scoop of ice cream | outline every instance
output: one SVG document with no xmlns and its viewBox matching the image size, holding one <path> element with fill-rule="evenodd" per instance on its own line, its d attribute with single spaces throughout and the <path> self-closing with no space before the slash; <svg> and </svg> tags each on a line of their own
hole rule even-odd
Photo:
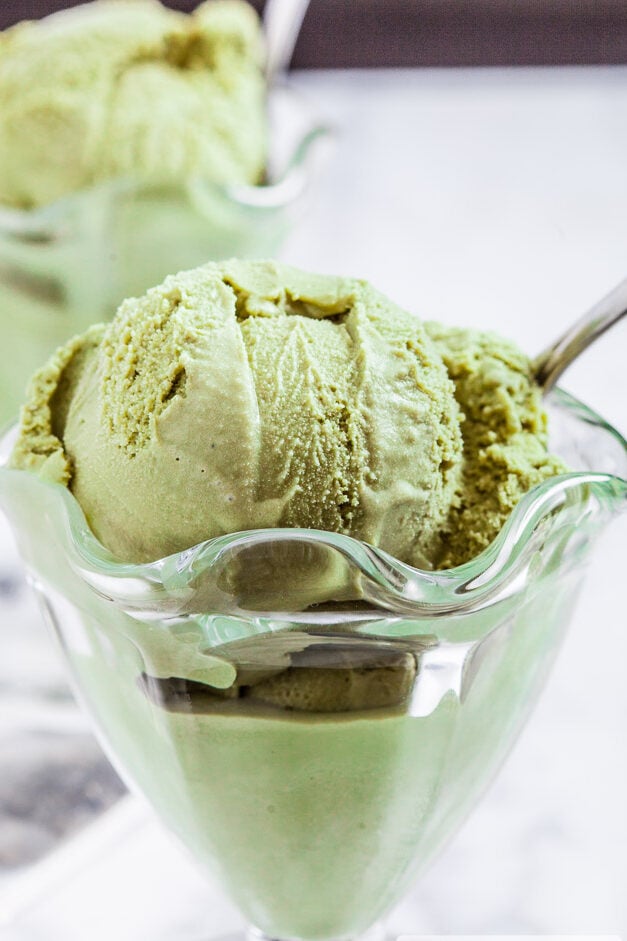
<svg viewBox="0 0 627 941">
<path fill-rule="evenodd" d="M 0 203 L 26 208 L 46 204 L 68 193 L 114 177 L 136 178 L 146 182 L 177 183 L 195 177 L 221 183 L 258 182 L 265 164 L 265 92 L 261 68 L 260 30 L 254 10 L 241 0 L 208 0 L 188 16 L 168 9 L 155 0 L 99 0 L 37 21 L 21 23 L 0 35 Z"/>
<path fill-rule="evenodd" d="M 388 707 L 401 704 L 408 698 L 416 678 L 418 661 L 411 653 L 395 651 L 377 651 L 364 645 L 361 657 L 356 656 L 352 646 L 339 653 L 336 647 L 330 649 L 327 663 L 324 658 L 324 645 L 305 652 L 309 660 L 320 659 L 320 663 L 309 665 L 306 658 L 302 665 L 297 656 L 293 656 L 293 665 L 283 672 L 243 689 L 244 696 L 255 701 L 285 709 L 306 712 L 339 712 Z"/>
<path fill-rule="evenodd" d="M 435 323 L 426 323 L 427 331 L 436 344 L 455 386 L 456 396 L 461 409 L 464 446 L 463 467 L 458 498 L 453 503 L 447 524 L 447 532 L 437 566 L 443 568 L 469 561 L 489 545 L 523 495 L 547 478 L 566 471 L 563 462 L 547 451 L 547 423 L 542 401 L 542 391 L 534 380 L 530 361 L 513 343 L 493 333 L 445 326 Z"/>
<path fill-rule="evenodd" d="M 442 535 L 459 487 L 462 453 L 458 405 L 442 359 L 420 323 L 362 281 L 311 275 L 275 263 L 231 261 L 177 274 L 140 298 L 122 304 L 114 321 L 69 342 L 34 379 L 13 461 L 71 487 L 97 537 L 122 560 L 152 560 L 220 534 L 261 527 L 308 527 L 351 534 L 417 566 L 429 567 L 440 551 Z"/>
<path fill-rule="evenodd" d="M 176 676 L 157 677 L 151 673 L 143 673 L 141 683 L 147 694 L 157 703 L 170 709 L 200 712 L 211 711 L 238 698 L 253 706 L 260 704 L 296 712 L 335 713 L 401 706 L 409 698 L 418 675 L 421 653 L 430 645 L 428 637 L 421 643 L 366 642 L 355 636 L 325 633 L 324 637 L 290 630 L 255 637 L 222 646 L 219 652 L 225 663 L 231 665 L 236 674 L 230 686 L 221 688 Z"/>
</svg>

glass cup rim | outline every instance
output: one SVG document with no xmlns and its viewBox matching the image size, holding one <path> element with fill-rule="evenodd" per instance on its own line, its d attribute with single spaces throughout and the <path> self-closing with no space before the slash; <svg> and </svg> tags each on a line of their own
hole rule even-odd
<svg viewBox="0 0 627 941">
<path fill-rule="evenodd" d="M 522 572 L 526 572 L 546 536 L 546 526 L 561 508 L 578 501 L 587 507 L 591 497 L 614 514 L 627 508 L 627 479 L 610 473 L 577 471 L 555 476 L 535 486 L 519 501 L 494 541 L 472 560 L 454 568 L 431 571 L 417 569 L 383 551 L 345 534 L 305 528 L 283 528 L 248 530 L 215 537 L 152 562 L 134 563 L 120 561 L 94 536 L 76 499 L 65 486 L 41 480 L 33 473 L 4 467 L 16 428 L 15 424 L 0 440 L 0 475 L 27 475 L 33 486 L 41 486 L 60 508 L 72 554 L 72 566 L 92 588 L 129 611 L 162 612 L 165 601 L 185 594 L 185 587 L 244 551 L 266 547 L 276 550 L 280 544 L 304 544 L 334 551 L 369 586 L 365 601 L 394 612 L 423 618 L 446 616 L 487 606 L 503 595 L 503 590 L 517 582 Z M 561 389 L 555 389 L 549 400 L 579 419 L 599 427 L 614 438 L 627 458 L 627 442 L 621 434 L 591 409 Z M 184 614 L 201 614 L 184 607 Z M 142 584 L 148 591 L 137 590 Z"/>
</svg>

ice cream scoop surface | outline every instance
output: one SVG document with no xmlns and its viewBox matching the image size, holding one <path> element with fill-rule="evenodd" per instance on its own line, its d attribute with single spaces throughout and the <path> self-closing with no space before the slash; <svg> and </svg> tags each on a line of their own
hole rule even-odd
<svg viewBox="0 0 627 941">
<path fill-rule="evenodd" d="M 534 380 L 529 360 L 512 342 L 492 333 L 427 323 L 426 328 L 441 354 L 455 388 L 462 415 L 461 427 L 464 441 L 464 461 L 459 494 L 452 506 L 438 567 L 449 567 L 472 558 L 488 546 L 522 496 L 543 480 L 566 471 L 563 462 L 547 451 L 547 422 L 542 403 L 542 391 Z"/>
<path fill-rule="evenodd" d="M 274 263 L 236 261 L 206 266 L 173 276 L 141 298 L 125 301 L 113 322 L 73 340 L 34 380 L 14 461 L 71 487 L 98 538 L 122 559 L 146 562 L 223 533 L 262 527 L 299 526 L 348 533 L 415 564 L 428 567 L 439 550 L 441 534 L 460 481 L 462 446 L 455 392 L 441 358 L 421 324 L 362 281 L 312 275 Z"/>
<path fill-rule="evenodd" d="M 98 538 L 122 561 L 150 561 L 222 534 L 265 527 L 304 527 L 345 533 L 382 548 L 403 561 L 422 568 L 455 566 L 472 558 L 492 541 L 515 505 L 531 487 L 564 468 L 546 449 L 546 419 L 527 359 L 509 342 L 491 334 L 421 323 L 362 281 L 309 274 L 274 262 L 229 261 L 179 273 L 141 297 L 124 301 L 111 325 L 94 327 L 62 348 L 33 380 L 12 462 L 71 488 Z"/>
<path fill-rule="evenodd" d="M 258 182 L 265 164 L 265 91 L 261 68 L 260 30 L 254 9 L 241 0 L 207 0 L 189 16 L 168 9 L 155 0 L 98 0 L 35 22 L 24 22 L 0 35 L 0 203 L 25 208 L 47 204 L 71 192 L 111 178 L 122 177 L 157 183 L 179 183 L 194 176 L 220 183 Z"/>
</svg>

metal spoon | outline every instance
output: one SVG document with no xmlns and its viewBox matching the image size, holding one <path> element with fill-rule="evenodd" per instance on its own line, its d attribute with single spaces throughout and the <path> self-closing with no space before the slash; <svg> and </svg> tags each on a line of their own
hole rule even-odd
<svg viewBox="0 0 627 941">
<path fill-rule="evenodd" d="M 564 371 L 587 347 L 627 314 L 627 279 L 625 279 L 608 294 L 599 301 L 555 342 L 545 349 L 533 362 L 533 370 L 536 381 L 541 387 L 544 394 L 548 393 Z"/>
<path fill-rule="evenodd" d="M 266 79 L 269 86 L 288 69 L 302 24 L 309 4 L 309 0 L 267 0 L 264 11 L 263 19 L 266 42 Z"/>
</svg>

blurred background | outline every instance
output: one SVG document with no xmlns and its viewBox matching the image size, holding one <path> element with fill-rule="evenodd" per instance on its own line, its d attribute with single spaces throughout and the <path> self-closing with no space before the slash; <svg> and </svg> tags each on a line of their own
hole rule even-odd
<svg viewBox="0 0 627 941">
<path fill-rule="evenodd" d="M 596 64 L 621 63 L 627 62 L 627 7 L 622 0 L 450 0 L 312 0 L 294 53 L 293 68 L 397 67 Z M 40 17 L 53 11 L 78 5 L 56 0 L 5 0 L 0 11 L 0 29 L 21 20 Z M 164 5 L 187 12 L 196 6 L 195 0 L 172 0 Z M 263 12 L 266 0 L 251 0 L 257 11 Z"/>
<path fill-rule="evenodd" d="M 627 274 L 627 3 L 617 0 L 311 0 L 296 47 L 289 80 L 336 129 L 336 146 L 317 182 L 305 216 L 286 241 L 281 257 L 302 267 L 362 276 L 422 317 L 497 330 L 515 339 L 529 353 L 539 350 Z M 395 915 L 393 927 L 413 933 L 618 933 L 627 931 L 626 877 L 627 685 L 624 681 L 627 641 L 624 590 L 625 522 L 616 525 L 599 547 L 574 623 L 544 697 L 500 777 L 467 825 Z M 49 853 L 116 804 L 124 790 L 72 704 L 55 651 L 46 639 L 3 522 L 0 597 L 0 922 L 16 918 L 16 940 L 30 927 L 55 924 L 65 896 L 43 865 Z M 140 890 L 130 899 L 123 887 L 132 867 L 153 860 L 152 885 L 180 889 L 166 925 L 150 923 L 153 939 L 204 910 L 200 883 L 140 807 L 117 817 L 115 838 L 82 843 L 62 877 L 76 896 L 80 867 L 88 860 L 79 891 L 104 932 L 115 930 L 116 899 L 129 908 L 128 939 L 148 936 L 148 911 Z M 624 325 L 602 340 L 568 374 L 563 385 L 627 433 L 626 330 Z M 0 27 L 67 7 L 70 3 L 5 0 L 0 6 Z M 238 916 L 214 893 L 207 931 L 232 929 Z M 64 941 L 81 936 L 79 923 L 65 926 Z M 108 906 L 102 904 L 102 879 L 106 879 Z M 47 705 L 38 711 L 31 705 L 39 696 Z M 168 4 L 189 11 L 194 2 Z"/>
</svg>

